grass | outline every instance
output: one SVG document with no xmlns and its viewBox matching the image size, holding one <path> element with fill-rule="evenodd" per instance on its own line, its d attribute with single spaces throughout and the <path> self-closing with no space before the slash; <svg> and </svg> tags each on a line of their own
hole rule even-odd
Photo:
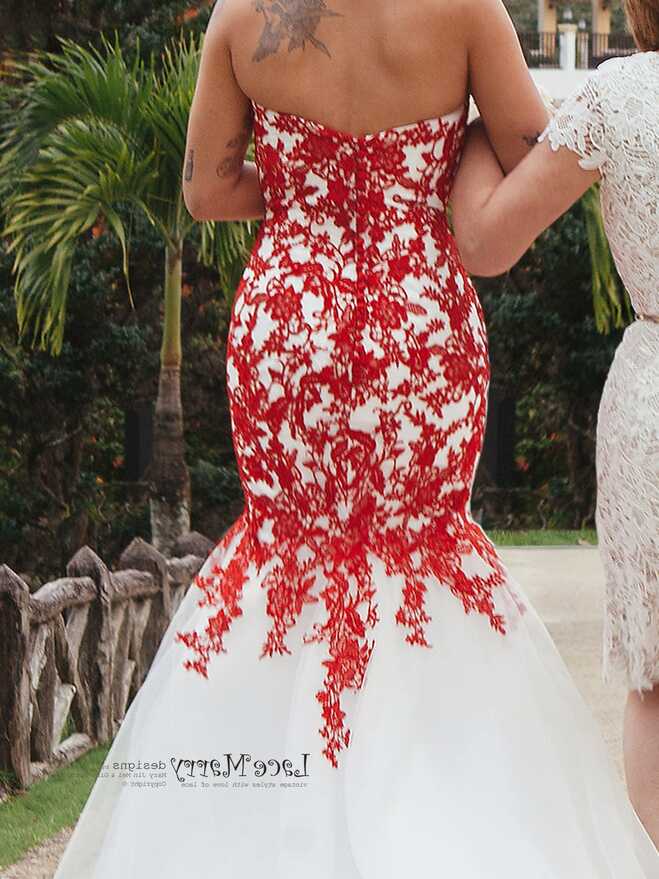
<svg viewBox="0 0 659 879">
<path fill-rule="evenodd" d="M 597 538 L 595 530 L 586 529 L 582 530 L 543 530 L 521 531 L 510 531 L 492 530 L 487 533 L 490 538 L 497 546 L 542 546 L 577 545 L 581 542 L 586 542 L 593 545 L 597 545 Z"/>
<path fill-rule="evenodd" d="M 49 777 L 34 783 L 25 793 L 21 793 L 0 804 L 0 869 L 9 866 L 22 858 L 28 849 L 51 837 L 64 828 L 75 824 L 89 795 L 109 749 L 108 744 L 94 748 L 73 763 L 59 769 Z"/>
</svg>

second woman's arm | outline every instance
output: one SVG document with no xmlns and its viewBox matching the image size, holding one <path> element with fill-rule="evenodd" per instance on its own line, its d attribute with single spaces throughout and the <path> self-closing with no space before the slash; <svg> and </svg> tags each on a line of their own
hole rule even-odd
<svg viewBox="0 0 659 879">
<path fill-rule="evenodd" d="M 565 146 L 554 151 L 547 140 L 537 144 L 508 176 L 504 176 L 481 122 L 477 121 L 469 127 L 466 145 L 451 197 L 454 233 L 465 269 L 473 275 L 492 276 L 503 273 L 516 263 L 537 236 L 567 210 L 600 176 L 599 170 L 585 170 L 579 163 L 579 156 Z"/>
</svg>

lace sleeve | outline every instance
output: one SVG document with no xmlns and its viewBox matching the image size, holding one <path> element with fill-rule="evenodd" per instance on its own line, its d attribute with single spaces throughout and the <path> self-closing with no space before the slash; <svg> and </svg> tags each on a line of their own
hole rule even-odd
<svg viewBox="0 0 659 879">
<path fill-rule="evenodd" d="M 579 165 L 586 170 L 599 169 L 603 174 L 608 157 L 607 144 L 608 135 L 605 108 L 605 91 L 612 65 L 607 61 L 598 68 L 583 84 L 561 103 L 539 140 L 548 139 L 553 150 L 558 150 L 563 145 L 580 156 Z"/>
</svg>

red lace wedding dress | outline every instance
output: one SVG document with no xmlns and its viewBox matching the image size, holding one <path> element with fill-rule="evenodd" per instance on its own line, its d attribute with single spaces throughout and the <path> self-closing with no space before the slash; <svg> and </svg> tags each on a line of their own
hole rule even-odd
<svg viewBox="0 0 659 879">
<path fill-rule="evenodd" d="M 401 875 L 481 879 L 642 879 L 659 876 L 659 856 L 627 799 L 601 735 L 543 624 L 470 514 L 470 493 L 484 432 L 489 372 L 483 313 L 449 233 L 445 208 L 466 130 L 466 110 L 357 137 L 305 118 L 254 104 L 256 158 L 267 209 L 234 301 L 227 348 L 227 378 L 236 458 L 246 501 L 245 510 L 212 551 L 178 608 L 143 684 L 127 713 L 57 871 L 55 879 L 199 879 L 209 876 L 231 879 L 399 879 Z"/>
</svg>

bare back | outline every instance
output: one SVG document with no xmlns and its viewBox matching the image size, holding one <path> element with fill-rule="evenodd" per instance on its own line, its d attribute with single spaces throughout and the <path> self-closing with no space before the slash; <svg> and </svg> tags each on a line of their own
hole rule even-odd
<svg viewBox="0 0 659 879">
<path fill-rule="evenodd" d="M 465 103 L 468 84 L 468 45 L 464 31 L 465 17 L 459 14 L 461 2 L 428 0 L 363 0 L 358 5 L 352 0 L 280 0 L 276 3 L 250 0 L 226 0 L 234 5 L 231 11 L 230 49 L 236 80 L 246 94 L 260 104 L 315 119 L 342 130 L 359 134 L 450 112 Z"/>
<path fill-rule="evenodd" d="M 549 116 L 527 67 L 515 30 L 502 0 L 221 0 L 219 0 L 217 0 L 205 35 L 198 79 L 189 119 L 184 186 L 185 199 L 197 214 L 216 216 L 221 202 L 232 219 L 261 216 L 262 207 L 255 166 L 244 161 L 252 130 L 251 101 L 276 111 L 291 113 L 356 136 L 449 114 L 463 106 L 469 94 L 475 99 L 497 158 L 506 173 L 524 158 L 546 124 Z"/>
</svg>

